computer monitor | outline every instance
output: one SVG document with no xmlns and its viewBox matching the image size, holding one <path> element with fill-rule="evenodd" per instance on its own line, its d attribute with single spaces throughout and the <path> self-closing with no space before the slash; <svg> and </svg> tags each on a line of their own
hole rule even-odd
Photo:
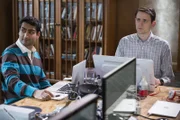
<svg viewBox="0 0 180 120">
<path fill-rule="evenodd" d="M 107 73 L 119 65 L 129 60 L 130 60 L 130 58 L 124 57 L 109 56 L 105 55 L 93 55 L 93 60 L 95 68 L 96 73 L 98 76 L 99 74 L 101 78 L 102 77 Z"/>
<path fill-rule="evenodd" d="M 132 59 L 133 58 L 123 57 L 112 56 L 100 55 L 93 55 L 93 59 L 95 68 L 96 74 L 101 76 L 101 77 L 113 69 L 127 61 Z M 154 91 L 155 86 L 154 71 L 154 65 L 153 60 L 147 59 L 136 59 L 136 85 L 138 86 L 139 83 L 143 76 L 145 77 L 149 85 L 149 91 Z"/>
<path fill-rule="evenodd" d="M 153 60 L 147 59 L 135 59 L 137 60 L 136 63 L 136 85 L 138 86 L 140 82 L 142 79 L 142 77 L 146 77 L 145 78 L 149 85 L 149 91 L 154 91 L 155 87 L 154 71 L 154 65 Z"/>
<path fill-rule="evenodd" d="M 136 58 L 132 58 L 130 59 L 112 70 L 103 76 L 102 81 L 102 88 L 103 106 L 103 118 L 105 119 L 109 114 L 113 112 L 113 111 L 116 106 L 114 103 L 122 96 L 123 99 L 127 97 L 127 96 L 123 94 L 131 87 L 133 86 L 134 88 L 134 98 L 137 92 L 136 91 L 135 83 L 136 85 Z M 117 104 L 118 105 L 119 101 Z"/>
<path fill-rule="evenodd" d="M 83 98 L 72 103 L 61 111 L 56 115 L 50 118 L 49 120 L 96 120 L 96 114 L 97 106 L 97 102 L 98 96 L 95 94 L 89 94 L 83 97 Z"/>
</svg>

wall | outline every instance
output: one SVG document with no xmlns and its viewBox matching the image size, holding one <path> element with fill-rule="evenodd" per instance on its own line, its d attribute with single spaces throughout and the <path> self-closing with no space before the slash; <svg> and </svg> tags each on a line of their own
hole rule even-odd
<svg viewBox="0 0 180 120">
<path fill-rule="evenodd" d="M 4 49 L 12 43 L 12 0 L 1 0 L 0 9 L 0 39 L 1 37 L 0 42 L 0 55 Z M 3 101 L 1 90 L 0 91 L 0 105 Z M 0 90 L 1 88 L 1 74 L 0 76 Z"/>
<path fill-rule="evenodd" d="M 12 0 L 2 0 L 0 6 L 0 39 L 1 37 L 0 44 L 1 42 L 0 47 L 0 55 L 4 49 L 12 43 Z"/>
<path fill-rule="evenodd" d="M 178 56 L 178 50 L 179 32 L 179 0 L 140 0 L 139 2 L 139 6 L 143 6 L 152 7 L 156 10 L 157 18 L 156 16 L 156 21 L 157 23 L 153 30 L 153 33 L 168 41 L 169 45 L 170 44 L 172 55 L 173 62 L 173 66 L 174 70 L 177 70 Z"/>
<path fill-rule="evenodd" d="M 118 44 L 120 39 L 125 36 L 129 34 L 135 33 L 136 32 L 135 25 L 135 12 L 137 9 L 139 5 L 139 0 L 116 0 L 118 1 L 117 4 L 116 9 L 117 7 L 117 13 L 116 17 L 117 21 L 116 36 L 116 48 Z"/>
</svg>

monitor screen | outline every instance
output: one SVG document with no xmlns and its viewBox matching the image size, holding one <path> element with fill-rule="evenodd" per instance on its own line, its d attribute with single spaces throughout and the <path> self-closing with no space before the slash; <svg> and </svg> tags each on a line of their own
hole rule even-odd
<svg viewBox="0 0 180 120">
<path fill-rule="evenodd" d="M 96 94 L 89 94 L 87 95 L 81 99 L 76 101 L 72 103 L 61 111 L 56 115 L 55 116 L 50 118 L 50 120 L 95 120 L 96 118 L 97 101 L 98 97 Z"/>
<path fill-rule="evenodd" d="M 101 55 L 93 55 L 93 59 L 95 67 L 96 74 L 101 76 L 101 77 L 110 71 L 117 67 L 117 66 L 122 64 L 129 60 L 133 59 L 132 58 L 124 57 L 111 56 Z M 153 60 L 147 59 L 136 59 L 136 84 L 137 86 L 142 79 L 142 77 L 145 77 L 149 85 L 149 91 L 154 91 L 155 86 L 154 71 L 154 65 Z"/>
<path fill-rule="evenodd" d="M 119 65 L 123 64 L 125 62 L 131 58 L 123 57 L 110 56 L 104 55 L 93 55 L 93 60 L 95 68 L 96 73 L 98 76 L 99 74 L 101 78 L 102 77 L 107 73 Z"/>
<path fill-rule="evenodd" d="M 114 104 L 118 98 L 119 99 L 122 95 L 124 95 L 125 91 L 126 91 L 131 88 L 135 89 L 133 94 L 136 94 L 136 86 L 135 88 L 136 80 L 136 59 L 134 58 L 132 58 L 130 59 L 112 70 L 103 76 L 102 81 L 103 85 L 102 88 L 103 94 L 102 92 L 103 102 L 103 117 L 107 116 L 110 112 L 111 114 L 115 106 L 114 105 Z M 124 96 L 124 98 L 128 97 L 126 96 Z"/>
<path fill-rule="evenodd" d="M 136 85 L 138 86 L 140 82 L 142 79 L 142 77 L 146 77 L 145 78 L 148 83 L 149 87 L 149 91 L 154 91 L 155 87 L 154 71 L 154 65 L 153 60 L 147 59 L 135 59 L 137 60 L 136 63 Z"/>
</svg>

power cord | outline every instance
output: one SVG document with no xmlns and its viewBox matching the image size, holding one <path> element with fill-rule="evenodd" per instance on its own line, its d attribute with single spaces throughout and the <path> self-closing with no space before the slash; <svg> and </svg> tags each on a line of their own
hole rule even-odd
<svg viewBox="0 0 180 120">
<path fill-rule="evenodd" d="M 68 93 L 68 99 L 71 100 L 76 100 L 81 99 L 81 97 L 78 92 L 71 90 L 68 91 L 69 95 Z"/>
<path fill-rule="evenodd" d="M 150 118 L 142 115 L 140 114 L 135 113 L 132 115 L 138 116 L 151 120 L 158 120 L 156 119 Z"/>
<path fill-rule="evenodd" d="M 158 87 L 158 91 L 156 92 L 150 93 L 149 96 L 154 96 L 160 93 L 161 89 L 160 91 L 160 87 L 156 86 Z"/>
</svg>

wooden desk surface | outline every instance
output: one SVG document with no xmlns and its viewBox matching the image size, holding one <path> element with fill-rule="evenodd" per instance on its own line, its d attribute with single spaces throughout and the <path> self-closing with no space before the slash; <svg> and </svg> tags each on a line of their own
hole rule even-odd
<svg viewBox="0 0 180 120">
<path fill-rule="evenodd" d="M 66 99 L 59 101 L 52 100 L 48 101 L 42 101 L 32 98 L 27 98 L 23 99 L 15 103 L 16 105 L 21 106 L 34 106 L 38 107 L 42 109 L 42 113 L 49 113 L 56 109 L 56 107 L 60 106 L 64 106 L 66 103 L 67 99 Z M 153 116 L 148 116 L 147 113 L 147 112 L 151 107 L 157 100 L 161 100 L 166 101 L 166 99 L 168 95 L 169 90 L 171 89 L 176 90 L 180 90 L 180 88 L 167 87 L 163 86 L 160 86 L 156 89 L 157 93 L 159 90 L 159 93 L 158 94 L 153 96 L 149 96 L 143 100 L 140 101 L 141 109 L 141 115 L 143 115 L 151 118 L 159 118 L 161 117 Z M 168 119 L 171 120 L 180 120 L 180 113 L 176 119 Z M 138 120 L 143 120 L 146 118 L 138 117 Z"/>
<path fill-rule="evenodd" d="M 49 113 L 53 111 L 58 107 L 61 106 L 61 107 L 65 106 L 66 103 L 68 98 L 62 99 L 64 100 L 57 101 L 55 100 L 43 101 L 33 98 L 25 98 L 15 103 L 14 104 L 18 106 L 33 106 L 38 107 L 42 109 L 42 113 Z"/>
<path fill-rule="evenodd" d="M 148 116 L 148 111 L 154 103 L 158 100 L 166 101 L 166 100 L 168 96 L 169 90 L 173 89 L 174 90 L 180 90 L 180 88 L 168 87 L 164 86 L 160 86 L 154 91 L 159 92 L 157 95 L 151 96 L 147 96 L 147 98 L 144 98 L 146 99 L 140 101 L 141 111 L 141 115 L 143 115 L 150 118 L 156 118 L 154 119 L 161 118 L 163 117 L 161 116 L 159 117 L 151 115 L 152 116 Z M 169 120 L 180 120 L 180 112 L 177 117 L 174 119 L 173 118 L 169 118 Z M 143 120 L 146 118 L 138 117 L 138 120 Z"/>
</svg>

